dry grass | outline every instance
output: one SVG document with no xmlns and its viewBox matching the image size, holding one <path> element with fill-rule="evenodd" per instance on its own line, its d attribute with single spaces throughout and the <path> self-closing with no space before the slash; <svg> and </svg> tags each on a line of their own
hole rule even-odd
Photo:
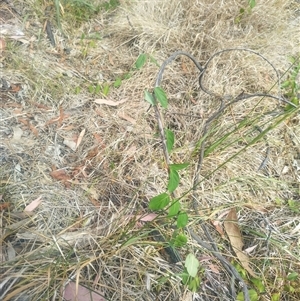
<svg viewBox="0 0 300 301">
<path fill-rule="evenodd" d="M 137 217 L 148 212 L 147 205 L 150 198 L 165 190 L 167 175 L 154 114 L 143 100 L 143 91 L 153 87 L 158 67 L 149 61 L 140 71 L 133 68 L 139 53 L 149 53 L 161 64 L 173 51 L 184 50 L 195 56 L 203 65 L 212 54 L 223 49 L 237 47 L 251 48 L 268 58 L 283 76 L 290 65 L 287 57 L 299 55 L 299 2 L 291 0 L 259 1 L 253 11 L 245 14 L 236 22 L 240 9 L 246 1 L 124 1 L 109 10 L 88 11 L 84 21 L 78 19 L 73 8 L 61 1 L 66 13 L 60 20 L 63 34 L 58 28 L 54 4 L 46 11 L 47 2 L 35 0 L 0 2 L 2 24 L 15 24 L 24 31 L 25 37 L 20 42 L 6 36 L 6 46 L 0 59 L 2 84 L 1 97 L 1 204 L 8 203 L 8 208 L 1 207 L 1 267 L 0 300 L 62 300 L 62 288 L 69 279 L 102 292 L 107 300 L 192 300 L 178 275 L 183 267 L 170 263 L 159 242 L 151 240 L 149 233 L 154 225 L 136 222 Z M 203 162 L 201 182 L 197 189 L 199 212 L 189 212 L 191 226 L 201 237 L 200 220 L 215 221 L 229 208 L 237 207 L 246 248 L 257 245 L 250 255 L 251 264 L 264 283 L 266 291 L 258 299 L 269 301 L 278 293 L 283 301 L 299 300 L 299 278 L 292 284 L 285 279 L 290 272 L 300 273 L 299 232 L 300 172 L 300 117 L 297 111 L 265 136 L 270 147 L 269 163 L 265 169 L 257 171 L 268 147 L 263 139 L 210 175 L 212 171 L 241 149 L 248 138 L 258 134 L 250 127 L 243 127 L 207 156 Z M 183 174 L 179 194 L 191 188 L 197 156 L 192 154 L 196 144 L 203 135 L 203 122 L 218 108 L 219 102 L 216 98 L 199 91 L 197 70 L 188 59 L 179 58 L 169 66 L 164 74 L 163 86 L 169 98 L 170 105 L 163 115 L 166 125 L 175 132 L 176 142 L 172 162 L 191 162 L 191 168 Z M 242 93 L 268 92 L 277 95 L 276 75 L 267 63 L 250 53 L 233 51 L 221 55 L 212 60 L 204 80 L 205 87 L 216 94 L 236 96 Z M 283 112 L 283 106 L 272 99 L 261 99 L 257 97 L 232 105 L 213 123 L 206 145 L 214 143 L 245 118 L 256 119 L 255 124 L 264 128 L 278 118 L 268 112 Z M 180 250 L 182 257 L 190 250 L 200 258 L 203 268 L 202 283 L 193 300 L 227 300 L 231 278 L 213 256 L 190 239 L 187 247 Z M 107 99 L 125 102 L 115 107 L 95 104 L 92 100 L 106 96 L 91 94 L 90 89 L 98 84 L 111 86 Z M 228 240 L 210 226 L 212 235 L 227 259 L 232 261 L 235 257 Z M 45 10 L 53 27 L 56 47 L 51 46 L 44 30 Z M 24 207 L 40 196 L 43 203 L 31 214 L 24 214 Z M 162 218 L 155 225 L 169 239 L 173 231 Z M 66 140 L 75 142 L 82 130 L 86 130 L 76 152 L 66 145 Z M 131 77 L 122 80 L 120 88 L 113 88 L 116 79 L 129 72 Z M 61 183 L 51 175 L 56 170 L 63 170 Z M 294 286 L 297 292 L 286 292 L 288 285 Z M 183 201 L 188 209 L 190 201 L 187 194 Z M 150 279 L 150 291 L 146 284 Z M 248 280 L 249 287 L 254 285 Z"/>
</svg>

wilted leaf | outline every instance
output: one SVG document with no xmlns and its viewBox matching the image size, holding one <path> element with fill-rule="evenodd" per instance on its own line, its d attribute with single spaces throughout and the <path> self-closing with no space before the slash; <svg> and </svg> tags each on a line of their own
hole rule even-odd
<svg viewBox="0 0 300 301">
<path fill-rule="evenodd" d="M 32 125 L 29 121 L 28 123 L 29 129 L 31 130 L 33 134 L 37 137 L 39 132 L 38 131 L 34 125 Z"/>
<path fill-rule="evenodd" d="M 65 286 L 64 290 L 63 295 L 64 300 L 69 301 L 106 301 L 106 300 L 103 296 L 103 292 L 98 292 L 82 286 L 80 284 L 78 285 L 77 286 L 75 282 L 70 282 Z"/>
<path fill-rule="evenodd" d="M 191 253 L 187 255 L 185 262 L 185 266 L 189 275 L 192 277 L 196 277 L 197 273 L 198 273 L 199 265 L 200 265 L 198 259 L 194 256 L 195 255 Z"/>
<path fill-rule="evenodd" d="M 133 145 L 124 152 L 124 155 L 128 156 L 129 158 L 134 156 L 136 153 L 137 148 L 136 145 L 133 144 Z"/>
<path fill-rule="evenodd" d="M 251 276 L 256 277 L 257 277 L 253 270 L 250 268 L 249 263 L 249 256 L 242 251 L 243 246 L 243 242 L 242 237 L 238 223 L 236 209 L 234 208 L 230 210 L 224 223 L 224 227 L 226 232 L 228 236 L 232 247 L 240 262 L 242 266 Z"/>
<path fill-rule="evenodd" d="M 60 106 L 60 115 L 57 117 L 51 119 L 47 121 L 45 125 L 54 124 L 54 123 L 58 123 L 58 126 L 61 126 L 62 123 L 65 118 L 69 117 L 69 115 L 68 114 L 64 114 L 62 106 Z"/>
<path fill-rule="evenodd" d="M 217 220 L 212 220 L 211 222 L 217 231 L 222 237 L 224 236 L 224 232 L 221 226 L 221 222 Z"/>
<path fill-rule="evenodd" d="M 96 99 L 94 102 L 98 104 L 103 104 L 111 106 L 117 106 L 121 104 L 126 102 L 127 101 L 126 99 L 118 101 L 114 101 L 106 99 Z"/>
<path fill-rule="evenodd" d="M 244 250 L 245 253 L 250 254 L 258 245 L 257 244 Z"/>
<path fill-rule="evenodd" d="M 243 204 L 244 207 L 254 210 L 261 213 L 267 213 L 269 210 L 263 206 L 259 204 L 251 203 L 247 203 Z"/>
<path fill-rule="evenodd" d="M 24 211 L 27 212 L 31 212 L 36 208 L 39 206 L 42 201 L 41 196 L 31 202 L 30 204 L 25 207 Z"/>
<path fill-rule="evenodd" d="M 136 120 L 131 117 L 128 115 L 124 113 L 118 113 L 118 116 L 123 119 L 127 121 L 128 121 L 134 125 L 136 124 Z"/>
<path fill-rule="evenodd" d="M 10 207 L 10 203 L 8 202 L 3 202 L 5 203 L 0 203 L 0 212 L 5 210 L 9 208 Z"/>
<path fill-rule="evenodd" d="M 61 181 L 62 181 L 63 184 L 68 187 L 69 185 L 70 187 L 70 183 L 68 181 L 72 180 L 71 179 L 69 175 L 68 175 L 64 169 L 60 169 L 58 170 L 52 170 L 54 171 L 50 172 L 50 176 L 56 180 Z"/>
<path fill-rule="evenodd" d="M 0 52 L 4 51 L 6 47 L 6 43 L 4 39 L 2 38 L 0 38 Z"/>
<path fill-rule="evenodd" d="M 64 139 L 63 144 L 64 144 L 74 151 L 76 150 L 76 148 L 77 142 L 73 139 Z"/>
<path fill-rule="evenodd" d="M 14 132 L 12 140 L 16 141 L 20 140 L 23 134 L 23 130 L 18 127 L 13 127 L 13 132 Z"/>
<path fill-rule="evenodd" d="M 81 142 L 84 136 L 86 130 L 84 128 L 79 135 L 77 140 L 75 149 L 77 149 Z"/>
<path fill-rule="evenodd" d="M 209 264 L 208 266 L 213 273 L 220 274 L 220 270 L 218 266 L 214 264 Z"/>
<path fill-rule="evenodd" d="M 154 213 L 150 213 L 146 215 L 141 217 L 141 218 L 138 217 L 139 220 L 145 222 L 154 220 L 157 216 L 158 215 Z"/>
<path fill-rule="evenodd" d="M 61 126 L 63 121 L 67 115 L 64 114 L 63 108 L 61 105 L 59 109 L 60 109 L 60 114 L 58 120 L 58 126 Z"/>
</svg>

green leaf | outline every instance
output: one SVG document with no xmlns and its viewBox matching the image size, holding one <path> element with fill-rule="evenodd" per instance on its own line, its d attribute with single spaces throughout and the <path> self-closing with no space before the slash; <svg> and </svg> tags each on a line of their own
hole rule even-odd
<svg viewBox="0 0 300 301">
<path fill-rule="evenodd" d="M 251 278 L 251 282 L 252 282 L 259 292 L 260 293 L 264 293 L 265 291 L 265 287 L 262 280 L 257 278 Z"/>
<path fill-rule="evenodd" d="M 150 61 L 150 62 L 154 63 L 157 67 L 161 67 L 160 66 L 157 61 L 154 57 L 150 55 L 149 57 Z"/>
<path fill-rule="evenodd" d="M 258 295 L 256 291 L 252 289 L 250 289 L 249 292 L 250 301 L 257 301 L 258 299 Z M 240 292 L 237 296 L 236 300 L 239 301 L 244 301 L 244 296 L 243 292 Z"/>
<path fill-rule="evenodd" d="M 144 98 L 146 101 L 152 105 L 155 105 L 156 103 L 155 99 L 153 95 L 154 94 L 152 94 L 146 90 L 145 92 L 144 90 Z"/>
<path fill-rule="evenodd" d="M 107 96 L 109 92 L 110 88 L 109 84 L 104 84 L 103 89 L 102 91 L 103 95 Z"/>
<path fill-rule="evenodd" d="M 137 237 L 133 237 L 128 239 L 123 245 L 123 247 L 125 247 L 129 246 L 133 244 L 136 244 L 140 239 L 140 238 L 138 235 Z"/>
<path fill-rule="evenodd" d="M 140 54 L 138 58 L 135 63 L 136 70 L 137 68 L 138 70 L 142 68 L 146 62 L 147 60 L 147 56 L 148 58 L 147 54 Z"/>
<path fill-rule="evenodd" d="M 256 0 L 248 0 L 248 3 L 251 9 L 253 9 L 256 5 Z"/>
<path fill-rule="evenodd" d="M 284 81 L 281 85 L 281 88 L 286 88 L 290 86 L 291 84 L 290 80 L 288 80 Z"/>
<path fill-rule="evenodd" d="M 169 209 L 168 217 L 173 217 L 177 215 L 180 209 L 180 202 L 177 200 L 175 200 L 171 205 Z"/>
<path fill-rule="evenodd" d="M 183 283 L 184 285 L 188 284 L 190 277 L 188 273 L 186 268 L 184 268 L 184 272 L 180 275 Z"/>
<path fill-rule="evenodd" d="M 252 289 L 250 289 L 249 292 L 249 296 L 251 301 L 257 301 L 258 299 L 258 295 L 256 291 Z"/>
<path fill-rule="evenodd" d="M 280 293 L 274 293 L 273 295 L 272 293 L 271 300 L 272 301 L 280 301 Z"/>
<path fill-rule="evenodd" d="M 178 228 L 182 228 L 186 226 L 188 222 L 188 217 L 187 213 L 183 212 L 182 212 L 180 213 L 179 214 L 177 220 L 177 226 Z"/>
<path fill-rule="evenodd" d="M 298 97 L 294 97 L 288 101 L 290 101 L 290 102 L 297 106 L 299 105 L 299 101 Z M 287 104 L 284 109 L 286 111 L 288 111 L 292 109 L 296 109 L 295 108 L 293 105 L 289 104 Z"/>
<path fill-rule="evenodd" d="M 117 78 L 114 83 L 115 84 L 113 84 L 115 88 L 119 88 L 120 87 L 122 83 L 122 79 L 121 78 Z"/>
<path fill-rule="evenodd" d="M 171 169 L 170 172 L 169 176 L 169 180 L 167 188 L 169 192 L 172 192 L 178 187 L 180 179 L 179 180 L 179 175 L 177 171 Z"/>
<path fill-rule="evenodd" d="M 160 87 L 155 87 L 154 89 L 154 93 L 159 102 L 163 108 L 167 108 L 168 104 L 168 102 L 166 94 L 162 88 Z"/>
<path fill-rule="evenodd" d="M 174 134 L 171 130 L 167 129 L 165 129 L 166 142 L 168 154 L 169 153 L 172 151 L 174 144 L 175 139 Z"/>
<path fill-rule="evenodd" d="M 300 204 L 297 202 L 293 200 L 288 200 L 289 209 L 294 212 L 297 213 L 299 213 L 300 211 Z"/>
<path fill-rule="evenodd" d="M 185 262 L 185 266 L 189 275 L 192 277 L 196 277 L 198 272 L 199 266 L 200 264 L 198 260 L 194 255 L 194 254 L 191 253 L 187 255 Z"/>
<path fill-rule="evenodd" d="M 200 279 L 198 276 L 194 278 L 189 281 L 189 283 L 188 287 L 192 292 L 196 292 L 198 289 L 200 285 Z"/>
<path fill-rule="evenodd" d="M 97 84 L 95 89 L 95 93 L 98 94 L 100 92 L 101 88 L 102 87 L 98 84 Z"/>
<path fill-rule="evenodd" d="M 80 87 L 77 86 L 75 89 L 75 94 L 79 94 L 81 90 Z"/>
<path fill-rule="evenodd" d="M 170 170 L 174 170 L 176 171 L 184 169 L 189 166 L 189 163 L 183 163 L 181 164 L 170 164 L 169 166 Z"/>
<path fill-rule="evenodd" d="M 127 79 L 131 78 L 132 74 L 129 72 L 125 74 L 124 74 L 123 78 L 126 79 Z"/>
<path fill-rule="evenodd" d="M 163 193 L 161 194 L 156 196 L 150 199 L 149 206 L 150 209 L 155 211 L 158 210 L 165 208 L 169 203 L 170 201 L 170 197 L 167 193 Z"/>
<path fill-rule="evenodd" d="M 186 235 L 182 234 L 178 234 L 174 239 L 173 241 L 172 239 L 172 245 L 175 247 L 181 247 L 185 245 L 186 245 L 187 241 L 187 239 Z"/>
<path fill-rule="evenodd" d="M 90 93 L 94 93 L 95 89 L 92 85 L 89 85 L 88 89 Z"/>
<path fill-rule="evenodd" d="M 297 272 L 293 272 L 291 273 L 287 276 L 287 280 L 291 281 L 295 281 L 298 277 L 298 273 Z"/>
</svg>

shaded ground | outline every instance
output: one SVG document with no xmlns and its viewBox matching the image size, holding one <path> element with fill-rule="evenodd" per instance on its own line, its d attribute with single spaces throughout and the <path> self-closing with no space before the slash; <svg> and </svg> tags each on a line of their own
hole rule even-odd
<svg viewBox="0 0 300 301">
<path fill-rule="evenodd" d="M 150 212 L 148 205 L 150 199 L 166 189 L 167 171 L 154 112 L 143 99 L 145 89 L 152 90 L 161 63 L 175 51 L 184 50 L 196 57 L 202 66 L 216 51 L 236 47 L 253 49 L 271 61 L 284 81 L 289 74 L 290 56 L 299 57 L 299 3 L 295 1 L 274 1 L 259 3 L 251 12 L 243 1 L 216 4 L 209 1 L 109 1 L 93 1 L 79 8 L 75 1 L 61 2 L 59 19 L 54 4 L 41 1 L 0 1 L 1 41 L 1 146 L 1 266 L 0 300 L 62 300 L 62 288 L 71 280 L 101 293 L 105 300 L 235 300 L 231 292 L 241 292 L 240 286 L 230 287 L 232 277 L 215 257 L 188 235 L 188 245 L 178 250 L 182 258 L 192 251 L 201 263 L 201 283 L 195 294 L 191 294 L 178 277 L 183 268 L 180 263 L 174 264 L 166 248 L 174 230 L 163 217 L 152 223 L 139 219 Z M 249 287 L 257 292 L 259 300 L 299 300 L 300 247 L 299 208 L 300 194 L 300 127 L 299 108 L 280 121 L 286 105 L 271 98 L 254 97 L 230 106 L 212 125 L 206 141 L 206 151 L 196 192 L 197 211 L 191 209 L 192 197 L 187 193 L 181 204 L 189 214 L 189 226 L 205 242 L 210 242 L 200 226 L 205 222 L 222 255 L 236 267 Z M 182 178 L 178 193 L 182 195 L 191 188 L 199 155 L 197 144 L 203 135 L 204 124 L 218 107 L 220 99 L 229 99 L 245 93 L 260 93 L 279 94 L 276 74 L 269 64 L 253 53 L 233 51 L 220 55 L 211 61 L 202 84 L 214 95 L 199 90 L 198 78 L 199 73 L 191 61 L 183 57 L 176 59 L 165 71 L 162 84 L 169 98 L 168 110 L 161 110 L 166 126 L 175 133 L 176 140 L 171 159 L 174 163 L 190 162 L 190 168 L 181 174 Z M 251 267 L 255 271 L 259 284 L 240 266 L 224 227 L 226 217 L 233 208 L 237 213 L 239 226 Z M 251 125 L 241 125 L 246 116 L 263 130 L 278 123 L 266 136 L 211 174 L 217 168 L 240 150 L 259 132 Z M 146 64 L 140 69 L 134 63 L 141 53 L 149 55 Z M 234 134 L 215 148 L 211 147 L 234 128 Z M 23 210 L 36 199 L 42 202 L 34 209 Z M 163 243 L 151 232 L 154 228 L 165 237 Z M 267 151 L 269 161 L 259 170 Z"/>
</svg>

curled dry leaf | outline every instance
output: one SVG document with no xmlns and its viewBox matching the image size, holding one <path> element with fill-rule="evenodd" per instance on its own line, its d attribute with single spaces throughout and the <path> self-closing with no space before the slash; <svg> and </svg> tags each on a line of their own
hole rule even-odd
<svg viewBox="0 0 300 301">
<path fill-rule="evenodd" d="M 142 226 L 142 222 L 149 222 L 154 220 L 157 216 L 157 214 L 153 213 L 148 213 L 150 214 L 142 215 L 136 215 L 138 216 L 130 215 L 128 216 L 130 220 L 131 219 L 134 218 L 136 221 L 136 226 L 139 228 L 143 227 Z"/>
<path fill-rule="evenodd" d="M 218 220 L 212 220 L 211 222 L 212 224 L 220 235 L 222 236 L 220 237 L 224 237 L 224 232 L 221 226 L 221 222 Z"/>
<path fill-rule="evenodd" d="M 76 143 L 76 149 L 77 149 L 81 142 L 84 136 L 86 130 L 84 128 L 79 135 L 79 136 Z"/>
<path fill-rule="evenodd" d="M 252 203 L 247 203 L 243 205 L 243 206 L 252 210 L 254 210 L 261 213 L 267 213 L 269 210 L 263 206 L 258 204 Z"/>
<path fill-rule="evenodd" d="M 134 125 L 136 124 L 136 120 L 134 119 L 130 116 L 124 113 L 118 113 L 118 116 L 123 119 L 127 121 L 128 121 Z"/>
<path fill-rule="evenodd" d="M 149 213 L 149 214 L 141 216 L 136 217 L 141 221 L 145 222 L 154 220 L 157 216 L 157 214 L 153 213 Z"/>
<path fill-rule="evenodd" d="M 244 250 L 245 253 L 250 254 L 258 245 L 257 244 Z"/>
<path fill-rule="evenodd" d="M 224 227 L 226 232 L 228 236 L 232 247 L 243 268 L 253 277 L 257 277 L 254 271 L 250 268 L 249 263 L 249 258 L 247 254 L 242 251 L 243 245 L 243 241 L 240 229 L 238 223 L 236 209 L 234 208 L 230 210 L 224 223 Z"/>
<path fill-rule="evenodd" d="M 29 122 L 28 124 L 29 128 L 36 137 L 37 137 L 39 132 L 38 131 L 35 126 L 34 126 Z"/>
<path fill-rule="evenodd" d="M 77 142 L 73 139 L 64 139 L 63 144 L 67 146 L 72 150 L 75 151 L 76 149 Z"/>
<path fill-rule="evenodd" d="M 114 101 L 106 99 L 96 99 L 94 102 L 98 104 L 105 104 L 111 106 L 118 106 L 118 105 L 123 103 L 127 101 L 128 100 Z"/>
<path fill-rule="evenodd" d="M 69 180 L 70 182 L 71 178 L 64 169 L 60 169 L 58 170 L 53 170 L 50 174 L 50 176 L 56 180 L 60 181 L 67 187 L 71 186 L 70 185 Z"/>
<path fill-rule="evenodd" d="M 3 202 L 5 203 L 1 203 L 0 206 L 0 212 L 3 211 L 7 210 L 10 206 L 11 204 L 8 202 Z"/>
<path fill-rule="evenodd" d="M 36 208 L 39 206 L 42 201 L 42 197 L 41 196 L 31 202 L 30 204 L 25 207 L 24 211 L 27 212 L 31 212 Z"/>
<path fill-rule="evenodd" d="M 17 141 L 21 140 L 21 138 L 23 134 L 23 130 L 21 128 L 17 127 L 13 127 L 13 132 L 14 132 L 12 140 Z"/>
</svg>

